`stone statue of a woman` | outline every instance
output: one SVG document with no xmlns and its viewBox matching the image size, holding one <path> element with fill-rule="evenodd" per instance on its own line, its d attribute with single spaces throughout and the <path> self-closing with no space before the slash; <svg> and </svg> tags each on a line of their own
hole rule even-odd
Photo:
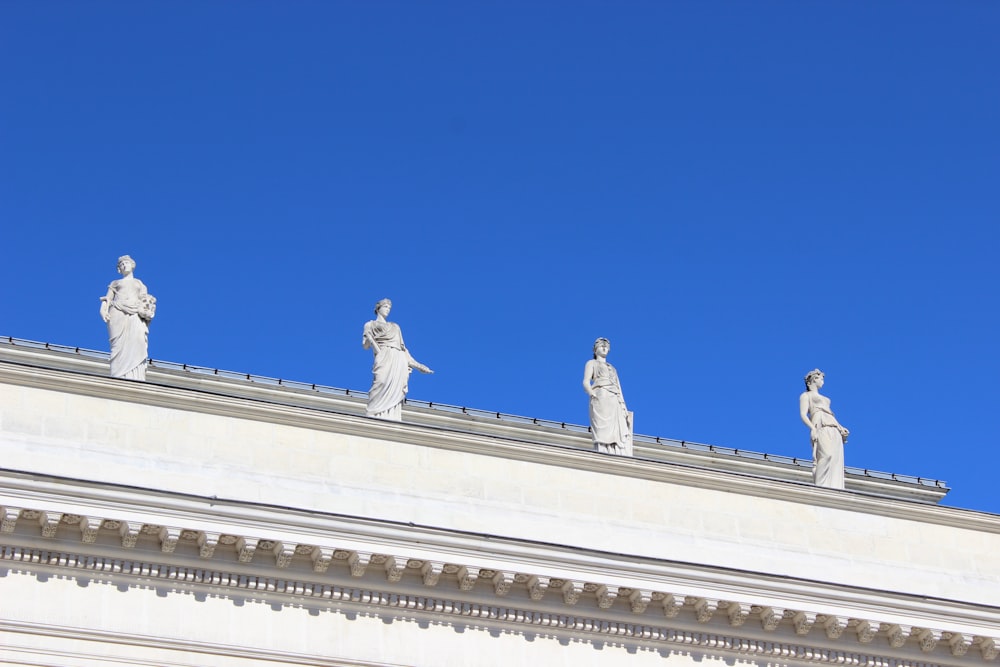
<svg viewBox="0 0 1000 667">
<path fill-rule="evenodd" d="M 433 373 L 431 369 L 415 360 L 405 346 L 400 328 L 396 323 L 386 321 L 391 309 L 392 303 L 390 299 L 381 299 L 375 306 L 376 319 L 365 323 L 362 344 L 364 349 L 372 349 L 374 357 L 373 376 L 366 412 L 367 416 L 394 421 L 401 421 L 401 412 L 402 404 L 408 389 L 408 377 L 413 367 L 424 373 Z"/>
<path fill-rule="evenodd" d="M 844 445 L 850 432 L 838 422 L 830 408 L 830 399 L 820 394 L 818 390 L 824 386 L 825 376 L 818 368 L 807 374 L 804 379 L 807 390 L 800 395 L 800 415 L 802 420 L 810 429 L 814 463 L 813 474 L 815 485 L 841 489 L 845 488 L 844 477 Z"/>
<path fill-rule="evenodd" d="M 633 433 L 632 415 L 627 409 L 616 370 L 606 359 L 610 349 L 610 342 L 605 338 L 597 338 L 593 348 L 593 359 L 586 363 L 583 380 L 583 386 L 590 398 L 589 408 L 592 438 L 597 452 L 631 457 L 633 453 L 632 437 Z"/>
<path fill-rule="evenodd" d="M 145 380 L 148 355 L 148 325 L 155 312 L 155 298 L 148 294 L 146 286 L 133 275 L 136 264 L 130 256 L 124 255 L 118 259 L 117 268 L 122 277 L 110 283 L 107 293 L 101 300 L 100 314 L 108 327 L 111 351 L 110 360 L 110 375 L 115 377 L 139 380 Z"/>
</svg>

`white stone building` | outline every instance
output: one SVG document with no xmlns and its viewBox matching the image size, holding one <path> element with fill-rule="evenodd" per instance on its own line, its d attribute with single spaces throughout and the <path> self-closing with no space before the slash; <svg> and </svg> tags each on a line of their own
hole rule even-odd
<svg viewBox="0 0 1000 667">
<path fill-rule="evenodd" d="M 938 482 L 849 470 L 846 492 L 814 487 L 802 462 L 637 437 L 634 459 L 592 453 L 587 429 L 470 410 L 409 403 L 400 424 L 364 418 L 364 394 L 160 363 L 151 365 L 145 383 L 108 377 L 106 355 L 5 339 L 0 351 L 0 665 L 106 666 L 365 665 L 858 665 L 869 667 L 996 664 L 1000 629 L 1000 516 L 937 505 L 947 490 Z"/>
</svg>

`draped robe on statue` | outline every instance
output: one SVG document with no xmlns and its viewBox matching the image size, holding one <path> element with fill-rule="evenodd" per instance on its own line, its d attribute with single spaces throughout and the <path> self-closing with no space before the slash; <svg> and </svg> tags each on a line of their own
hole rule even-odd
<svg viewBox="0 0 1000 667">
<path fill-rule="evenodd" d="M 610 363 L 595 361 L 592 380 L 593 396 L 590 401 L 590 417 L 592 436 L 598 452 L 632 456 L 632 430 L 629 421 L 629 414 L 623 396 L 616 370 Z"/>
<path fill-rule="evenodd" d="M 120 279 L 112 282 L 109 286 L 108 328 L 111 352 L 110 359 L 110 371 L 112 377 L 145 380 L 145 376 L 148 354 L 148 324 L 140 315 L 143 298 L 147 296 L 147 287 L 138 279 Z"/>
<path fill-rule="evenodd" d="M 834 416 L 830 408 L 830 398 L 817 394 L 810 394 L 809 399 L 809 416 L 817 437 L 812 441 L 814 464 L 813 473 L 815 485 L 840 489 L 845 488 L 844 459 L 844 440 L 840 430 L 841 426 Z"/>
<path fill-rule="evenodd" d="M 374 355 L 373 376 L 366 412 L 367 416 L 396 421 L 401 421 L 401 407 L 408 389 L 408 380 L 410 372 L 410 356 L 404 345 L 400 327 L 394 322 L 372 320 L 365 324 L 364 335 L 378 346 Z"/>
</svg>

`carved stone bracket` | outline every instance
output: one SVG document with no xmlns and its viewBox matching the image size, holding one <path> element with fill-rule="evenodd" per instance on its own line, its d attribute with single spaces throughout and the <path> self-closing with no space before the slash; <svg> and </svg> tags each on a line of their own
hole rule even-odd
<svg viewBox="0 0 1000 667">
<path fill-rule="evenodd" d="M 219 542 L 220 536 L 218 533 L 201 532 L 198 537 L 197 542 L 199 549 L 199 556 L 202 558 L 209 559 L 213 557 L 215 549 Z"/>
<path fill-rule="evenodd" d="M 910 631 L 910 626 L 894 624 L 881 624 L 880 629 L 886 633 L 887 641 L 892 648 L 899 648 L 903 646 L 909 637 Z"/>
<path fill-rule="evenodd" d="M 654 592 L 651 596 L 651 600 L 659 603 L 662 607 L 664 615 L 669 618 L 674 618 L 678 615 L 684 601 L 677 599 L 673 594 L 667 593 L 663 594 Z"/>
<path fill-rule="evenodd" d="M 173 553 L 175 550 L 181 535 L 180 529 L 166 527 L 162 527 L 159 532 L 159 537 L 161 544 L 161 551 L 164 553 Z"/>
<path fill-rule="evenodd" d="M 750 604 L 745 604 L 733 602 L 727 602 L 725 606 L 725 610 L 729 623 L 733 627 L 739 627 L 743 625 L 748 617 L 751 609 Z M 723 605 L 720 602 L 720 607 Z"/>
<path fill-rule="evenodd" d="M 365 573 L 372 556 L 370 553 L 354 551 L 350 553 L 347 559 L 352 576 L 357 577 L 362 577 Z"/>
<path fill-rule="evenodd" d="M 272 548 L 272 553 L 274 554 L 276 561 L 276 566 L 279 568 L 287 568 L 291 563 L 295 553 L 295 547 L 284 543 L 280 541 L 277 541 Z"/>
<path fill-rule="evenodd" d="M 977 636 L 973 638 L 973 644 L 978 645 L 983 658 L 986 660 L 991 661 L 995 659 L 999 653 L 997 643 L 993 638 L 989 638 Z"/>
<path fill-rule="evenodd" d="M 602 609 L 607 609 L 612 607 L 618 595 L 618 587 L 603 585 L 598 585 L 595 591 L 595 595 L 598 605 Z"/>
<path fill-rule="evenodd" d="M 258 540 L 253 538 L 239 537 L 235 545 L 235 549 L 240 563 L 248 563 L 252 561 L 258 546 Z"/>
<path fill-rule="evenodd" d="M 49 538 L 55 538 L 59 523 L 62 517 L 62 513 L 56 512 L 44 511 L 39 514 L 38 518 L 38 522 L 41 528 L 42 537 Z"/>
<path fill-rule="evenodd" d="M 121 540 L 122 547 L 127 548 L 134 548 L 137 542 L 138 538 L 143 526 L 142 522 L 134 522 L 122 521 L 118 527 Z"/>
<path fill-rule="evenodd" d="M 777 629 L 784 617 L 784 611 L 781 609 L 770 607 L 763 607 L 760 613 L 762 628 L 766 631 L 771 632 Z"/>
<path fill-rule="evenodd" d="M 313 551 L 311 556 L 313 564 L 313 570 L 318 573 L 325 573 L 328 569 L 333 559 L 333 549 L 321 548 L 317 547 Z"/>
<path fill-rule="evenodd" d="M 80 522 L 81 538 L 84 543 L 92 543 L 96 542 L 102 521 L 98 518 L 92 517 L 82 517 Z"/>
<path fill-rule="evenodd" d="M 838 639 L 842 634 L 846 624 L 842 622 L 837 616 L 824 616 L 821 618 L 817 616 L 817 621 L 820 622 L 823 629 L 826 635 L 829 639 Z"/>
<path fill-rule="evenodd" d="M 456 574 L 457 579 L 460 590 L 468 591 L 473 589 L 478 579 L 478 572 L 472 570 L 465 566 L 461 566 Z"/>
<path fill-rule="evenodd" d="M 5 533 L 13 533 L 15 529 L 17 520 L 20 516 L 21 510 L 20 508 L 8 507 L 3 507 L 0 516 L 0 532 Z"/>
<path fill-rule="evenodd" d="M 578 586 L 575 582 L 567 580 L 561 587 L 564 603 L 568 605 L 574 605 L 578 602 L 582 588 L 582 586 Z"/>
<path fill-rule="evenodd" d="M 950 650 L 952 655 L 958 657 L 966 654 L 970 644 L 966 637 L 960 633 L 942 633 L 942 639 L 947 641 Z"/>
<path fill-rule="evenodd" d="M 718 602 L 704 598 L 695 598 L 687 597 L 684 602 L 693 606 L 696 620 L 700 623 L 706 623 L 711 620 L 718 606 Z"/>
<path fill-rule="evenodd" d="M 816 620 L 817 615 L 816 614 L 797 611 L 799 612 L 793 612 L 791 620 L 796 634 L 805 636 L 809 632 Z"/>
<path fill-rule="evenodd" d="M 858 620 L 855 629 L 858 641 L 863 644 L 867 644 L 872 642 L 879 628 L 874 624 L 867 620 Z"/>
<path fill-rule="evenodd" d="M 393 583 L 399 582 L 402 578 L 406 566 L 401 566 L 399 562 L 395 557 L 391 556 L 387 556 L 383 564 L 384 569 L 388 582 Z"/>
<path fill-rule="evenodd" d="M 549 585 L 550 579 L 547 577 L 531 576 L 526 584 L 530 598 L 536 601 L 542 599 Z"/>
<path fill-rule="evenodd" d="M 636 589 L 630 594 L 628 598 L 632 613 L 641 614 L 645 612 L 651 599 L 651 592 Z"/>
<path fill-rule="evenodd" d="M 914 628 L 911 634 L 915 637 L 922 652 L 930 652 L 934 651 L 941 637 L 941 633 L 929 629 L 921 628 Z"/>
<path fill-rule="evenodd" d="M 497 571 L 492 578 L 492 582 L 495 594 L 499 596 L 504 596 L 509 592 L 512 582 L 512 578 L 508 576 L 503 572 Z"/>
<path fill-rule="evenodd" d="M 439 561 L 425 561 L 420 570 L 421 575 L 425 586 L 436 586 L 444 569 L 444 563 Z"/>
</svg>

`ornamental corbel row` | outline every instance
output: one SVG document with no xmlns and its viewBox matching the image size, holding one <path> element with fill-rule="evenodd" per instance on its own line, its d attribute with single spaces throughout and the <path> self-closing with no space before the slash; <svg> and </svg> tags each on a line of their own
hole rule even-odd
<svg viewBox="0 0 1000 667">
<path fill-rule="evenodd" d="M 710 631 L 691 631 L 649 623 L 612 621 L 583 614 L 531 610 L 512 606 L 454 600 L 444 596 L 427 596 L 388 592 L 350 586 L 328 585 L 194 567 L 180 567 L 111 557 L 75 555 L 35 548 L 3 547 L 0 551 L 0 561 L 37 563 L 94 573 L 132 575 L 167 582 L 215 585 L 225 594 L 226 590 L 255 594 L 270 594 L 342 603 L 359 604 L 384 609 L 388 612 L 429 612 L 447 619 L 474 619 L 478 623 L 497 621 L 515 627 L 542 629 L 546 632 L 573 632 L 608 637 L 612 642 L 625 639 L 676 647 L 687 654 L 693 648 L 734 653 L 745 659 L 756 657 L 771 664 L 792 662 L 841 667 L 927 667 L 929 663 L 905 657 L 897 659 L 869 653 L 847 652 L 841 649 L 812 646 L 800 643 L 754 639 Z M 969 644 L 980 647 L 986 660 L 994 660 L 996 647 L 994 641 L 976 636 Z"/>
<path fill-rule="evenodd" d="M 96 543 L 100 531 L 118 534 L 122 548 L 133 549 L 143 536 L 158 540 L 162 553 L 174 553 L 181 542 L 196 544 L 200 559 L 213 559 L 220 545 L 233 550 L 239 563 L 249 563 L 262 554 L 269 554 L 278 569 L 288 568 L 297 556 L 308 559 L 315 573 L 326 573 L 334 562 L 342 562 L 349 570 L 352 577 L 363 577 L 373 566 L 383 573 L 388 583 L 397 583 L 409 572 L 420 578 L 425 587 L 439 586 L 441 574 L 454 576 L 457 587 L 463 591 L 472 591 L 482 581 L 491 587 L 496 596 L 506 596 L 515 584 L 523 586 L 531 600 L 541 601 L 549 592 L 560 596 L 565 605 L 576 605 L 583 595 L 591 597 L 599 608 L 608 609 L 625 604 L 634 615 L 645 614 L 651 607 L 668 618 L 675 618 L 682 609 L 688 609 L 699 623 L 707 624 L 719 614 L 733 627 L 740 627 L 751 617 L 757 617 L 763 630 L 774 633 L 783 621 L 788 621 L 797 635 L 804 636 L 819 627 L 829 639 L 838 640 L 848 628 L 860 644 L 870 644 L 880 632 L 891 648 L 900 648 L 912 641 L 925 653 L 931 653 L 943 644 L 955 656 L 965 655 L 970 648 L 977 648 L 985 660 L 995 660 L 998 654 L 997 641 L 990 638 L 897 624 L 879 623 L 873 620 L 838 617 L 804 610 L 786 609 L 695 596 L 679 597 L 667 592 L 620 587 L 609 584 L 546 577 L 541 575 L 476 567 L 460 564 L 409 558 L 397 555 L 331 548 L 143 523 L 13 507 L 0 507 L 0 533 L 14 533 L 19 520 L 37 526 L 43 538 L 53 539 L 61 526 L 76 526 L 83 543 Z"/>
</svg>

